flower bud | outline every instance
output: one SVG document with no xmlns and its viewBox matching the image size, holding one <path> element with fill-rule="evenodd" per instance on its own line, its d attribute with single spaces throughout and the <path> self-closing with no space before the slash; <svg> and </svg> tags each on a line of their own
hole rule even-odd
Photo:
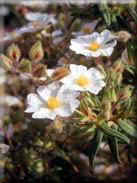
<svg viewBox="0 0 137 183">
<path fill-rule="evenodd" d="M 121 42 L 125 43 L 130 39 L 132 38 L 132 35 L 126 31 L 120 31 L 116 33 L 118 41 Z"/>
<path fill-rule="evenodd" d="M 113 68 L 111 68 L 108 70 L 108 74 L 111 81 L 115 81 L 117 77 L 116 78 L 116 74 Z"/>
<path fill-rule="evenodd" d="M 41 41 L 37 41 L 32 47 L 29 52 L 29 56 L 32 61 L 39 62 L 44 56 L 44 52 L 42 46 Z"/>
<path fill-rule="evenodd" d="M 115 92 L 114 88 L 110 88 L 110 98 L 111 102 L 116 102 L 117 100 L 116 92 Z"/>
<path fill-rule="evenodd" d="M 125 100 L 129 99 L 132 93 L 132 91 L 131 86 L 127 86 L 125 87 L 117 94 L 118 96 L 121 100 Z"/>
<path fill-rule="evenodd" d="M 101 103 L 103 105 L 104 105 L 109 102 L 110 102 L 110 95 L 109 90 L 105 91 L 104 90 L 103 97 Z"/>
<path fill-rule="evenodd" d="M 19 61 L 19 60 L 21 56 L 21 52 L 19 48 L 16 44 L 13 43 L 12 45 L 8 47 L 7 51 L 7 55 L 14 61 Z"/>
<path fill-rule="evenodd" d="M 6 55 L 1 54 L 0 57 L 0 64 L 4 69 L 8 69 L 8 70 L 12 68 L 12 60 L 5 56 Z"/>
<path fill-rule="evenodd" d="M 119 60 L 115 62 L 114 63 L 112 67 L 114 71 L 114 72 L 118 73 L 122 73 L 124 69 L 124 63 L 121 61 Z"/>
<path fill-rule="evenodd" d="M 33 72 L 33 76 L 37 78 L 38 77 L 40 77 L 45 76 L 46 68 L 46 66 L 45 65 L 40 63 L 41 64 L 37 64 L 34 69 Z"/>
<path fill-rule="evenodd" d="M 111 102 L 106 102 L 104 106 L 103 105 L 103 109 L 104 113 L 103 113 L 106 120 L 108 121 L 110 119 L 111 115 Z"/>
<path fill-rule="evenodd" d="M 55 70 L 52 75 L 51 78 L 51 79 L 55 80 L 53 81 L 59 80 L 63 78 L 68 75 L 69 75 L 70 72 L 69 69 L 68 69 L 64 67 L 60 67 L 56 69 Z"/>
<path fill-rule="evenodd" d="M 23 72 L 28 72 L 29 74 L 32 70 L 32 63 L 27 59 L 23 59 L 20 61 L 19 70 Z"/>
</svg>

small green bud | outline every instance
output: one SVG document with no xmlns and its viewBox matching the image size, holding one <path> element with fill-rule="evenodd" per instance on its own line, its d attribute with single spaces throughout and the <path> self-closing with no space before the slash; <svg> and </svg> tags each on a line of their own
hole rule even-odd
<svg viewBox="0 0 137 183">
<path fill-rule="evenodd" d="M 110 88 L 110 98 L 111 102 L 116 102 L 117 100 L 117 96 L 115 91 L 114 88 Z"/>
<path fill-rule="evenodd" d="M 44 52 L 42 46 L 41 41 L 37 41 L 32 47 L 29 52 L 29 56 L 32 61 L 39 62 L 44 56 Z"/>
<path fill-rule="evenodd" d="M 22 59 L 19 66 L 19 70 L 23 72 L 28 72 L 29 74 L 32 70 L 32 66 L 31 62 L 27 59 Z"/>
<path fill-rule="evenodd" d="M 103 106 L 104 116 L 107 121 L 110 119 L 111 115 L 111 102 L 105 102 L 107 103 Z"/>
<path fill-rule="evenodd" d="M 110 94 L 109 89 L 108 91 L 104 91 L 101 103 L 103 104 L 101 105 L 103 105 L 110 101 Z"/>
<path fill-rule="evenodd" d="M 1 54 L 0 57 L 0 65 L 5 69 L 10 70 L 12 67 L 12 60 L 5 56 L 6 55 Z"/>
<path fill-rule="evenodd" d="M 131 86 L 127 86 L 125 87 L 117 94 L 120 99 L 122 100 L 126 100 L 130 98 L 132 93 L 132 91 Z"/>
<path fill-rule="evenodd" d="M 115 81 L 117 77 L 116 78 L 116 74 L 113 68 L 110 68 L 108 71 L 108 73 L 110 80 Z"/>
<path fill-rule="evenodd" d="M 13 43 L 12 45 L 8 47 L 7 52 L 8 57 L 12 59 L 14 61 L 18 61 L 19 60 L 21 56 L 21 52 L 19 48 L 16 44 Z"/>
<path fill-rule="evenodd" d="M 115 62 L 114 63 L 112 67 L 115 73 L 122 73 L 124 70 L 124 63 L 121 61 L 119 60 Z"/>
</svg>

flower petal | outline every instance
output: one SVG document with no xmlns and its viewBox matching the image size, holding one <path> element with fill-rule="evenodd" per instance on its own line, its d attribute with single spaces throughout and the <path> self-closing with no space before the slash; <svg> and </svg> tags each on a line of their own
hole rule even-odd
<svg viewBox="0 0 137 183">
<path fill-rule="evenodd" d="M 71 102 L 69 103 L 64 103 L 58 111 L 58 115 L 62 117 L 67 117 L 71 116 L 77 107 L 79 107 L 80 103 L 78 100 L 72 100 L 68 102 Z"/>
<path fill-rule="evenodd" d="M 39 119 L 44 119 L 45 118 L 54 120 L 57 114 L 56 113 L 56 112 L 48 110 L 49 109 L 43 108 L 41 108 L 38 110 L 34 113 L 33 112 L 32 118 Z"/>
<path fill-rule="evenodd" d="M 87 72 L 87 68 L 85 66 L 81 65 L 70 64 L 70 70 L 72 74 L 72 76 L 76 77 L 76 78 L 80 76 L 81 75 L 85 74 Z"/>
<path fill-rule="evenodd" d="M 47 85 L 49 86 L 40 86 L 37 90 L 37 92 L 43 100 L 48 101 L 49 97 L 52 96 L 56 96 L 58 91 L 60 87 L 59 82 L 52 82 L 54 83 Z"/>
<path fill-rule="evenodd" d="M 98 94 L 101 89 L 105 86 L 105 82 L 101 80 L 100 81 L 96 81 L 92 83 L 88 89 L 88 91 L 96 95 Z"/>
<path fill-rule="evenodd" d="M 58 95 L 59 99 L 63 101 L 64 99 L 64 101 L 67 100 L 72 100 L 76 98 L 80 95 L 80 93 L 72 90 L 65 85 L 63 85 L 60 89 Z"/>
<path fill-rule="evenodd" d="M 30 93 L 27 97 L 27 100 L 28 104 L 34 106 L 32 105 L 36 106 L 40 106 L 43 102 L 43 101 L 38 95 L 34 93 Z"/>
<path fill-rule="evenodd" d="M 112 52 L 113 52 L 113 48 L 111 47 L 109 48 L 108 48 L 100 50 L 100 51 L 103 57 L 104 56 L 111 56 Z"/>
<path fill-rule="evenodd" d="M 91 68 L 88 70 L 88 74 L 87 72 L 88 76 L 92 79 L 90 80 L 95 80 L 102 79 L 104 78 L 103 74 L 95 68 Z M 92 82 L 93 81 L 91 81 L 91 82 Z"/>
</svg>

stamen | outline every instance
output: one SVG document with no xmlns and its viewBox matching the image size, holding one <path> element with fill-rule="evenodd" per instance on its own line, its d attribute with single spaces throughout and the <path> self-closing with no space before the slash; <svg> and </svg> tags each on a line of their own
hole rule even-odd
<svg viewBox="0 0 137 183">
<path fill-rule="evenodd" d="M 92 51 L 96 51 L 100 48 L 100 44 L 96 42 L 92 42 L 91 44 L 90 42 L 88 49 Z"/>
<path fill-rule="evenodd" d="M 48 108 L 52 110 L 53 110 L 59 107 L 60 105 L 60 101 L 55 97 L 50 97 L 48 101 Z"/>
<path fill-rule="evenodd" d="M 86 77 L 81 75 L 76 81 L 76 82 L 79 86 L 84 87 L 88 85 L 89 83 L 88 79 Z"/>
</svg>

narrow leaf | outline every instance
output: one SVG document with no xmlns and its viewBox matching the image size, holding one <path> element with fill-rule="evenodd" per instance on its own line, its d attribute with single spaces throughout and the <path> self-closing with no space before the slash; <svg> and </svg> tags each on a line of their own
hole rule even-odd
<svg viewBox="0 0 137 183">
<path fill-rule="evenodd" d="M 105 133 L 110 136 L 119 138 L 120 139 L 129 144 L 130 142 L 130 140 L 123 134 L 109 127 L 105 121 L 104 121 L 96 126 L 98 127 L 98 128 Z"/>
<path fill-rule="evenodd" d="M 118 145 L 117 138 L 115 137 L 108 137 L 108 142 L 112 155 L 114 159 L 117 163 L 120 163 L 120 159 L 119 154 Z M 117 128 L 114 129 L 117 130 Z"/>
<path fill-rule="evenodd" d="M 97 129 L 95 133 L 94 137 L 91 142 L 90 145 L 89 160 L 92 167 L 94 166 L 94 159 L 99 149 L 100 143 L 102 142 L 103 136 L 104 133 L 101 131 Z"/>
<path fill-rule="evenodd" d="M 117 123 L 121 129 L 130 135 L 136 138 L 137 138 L 137 128 L 134 128 L 136 127 L 128 123 L 128 121 L 120 120 L 119 119 Z"/>
</svg>

